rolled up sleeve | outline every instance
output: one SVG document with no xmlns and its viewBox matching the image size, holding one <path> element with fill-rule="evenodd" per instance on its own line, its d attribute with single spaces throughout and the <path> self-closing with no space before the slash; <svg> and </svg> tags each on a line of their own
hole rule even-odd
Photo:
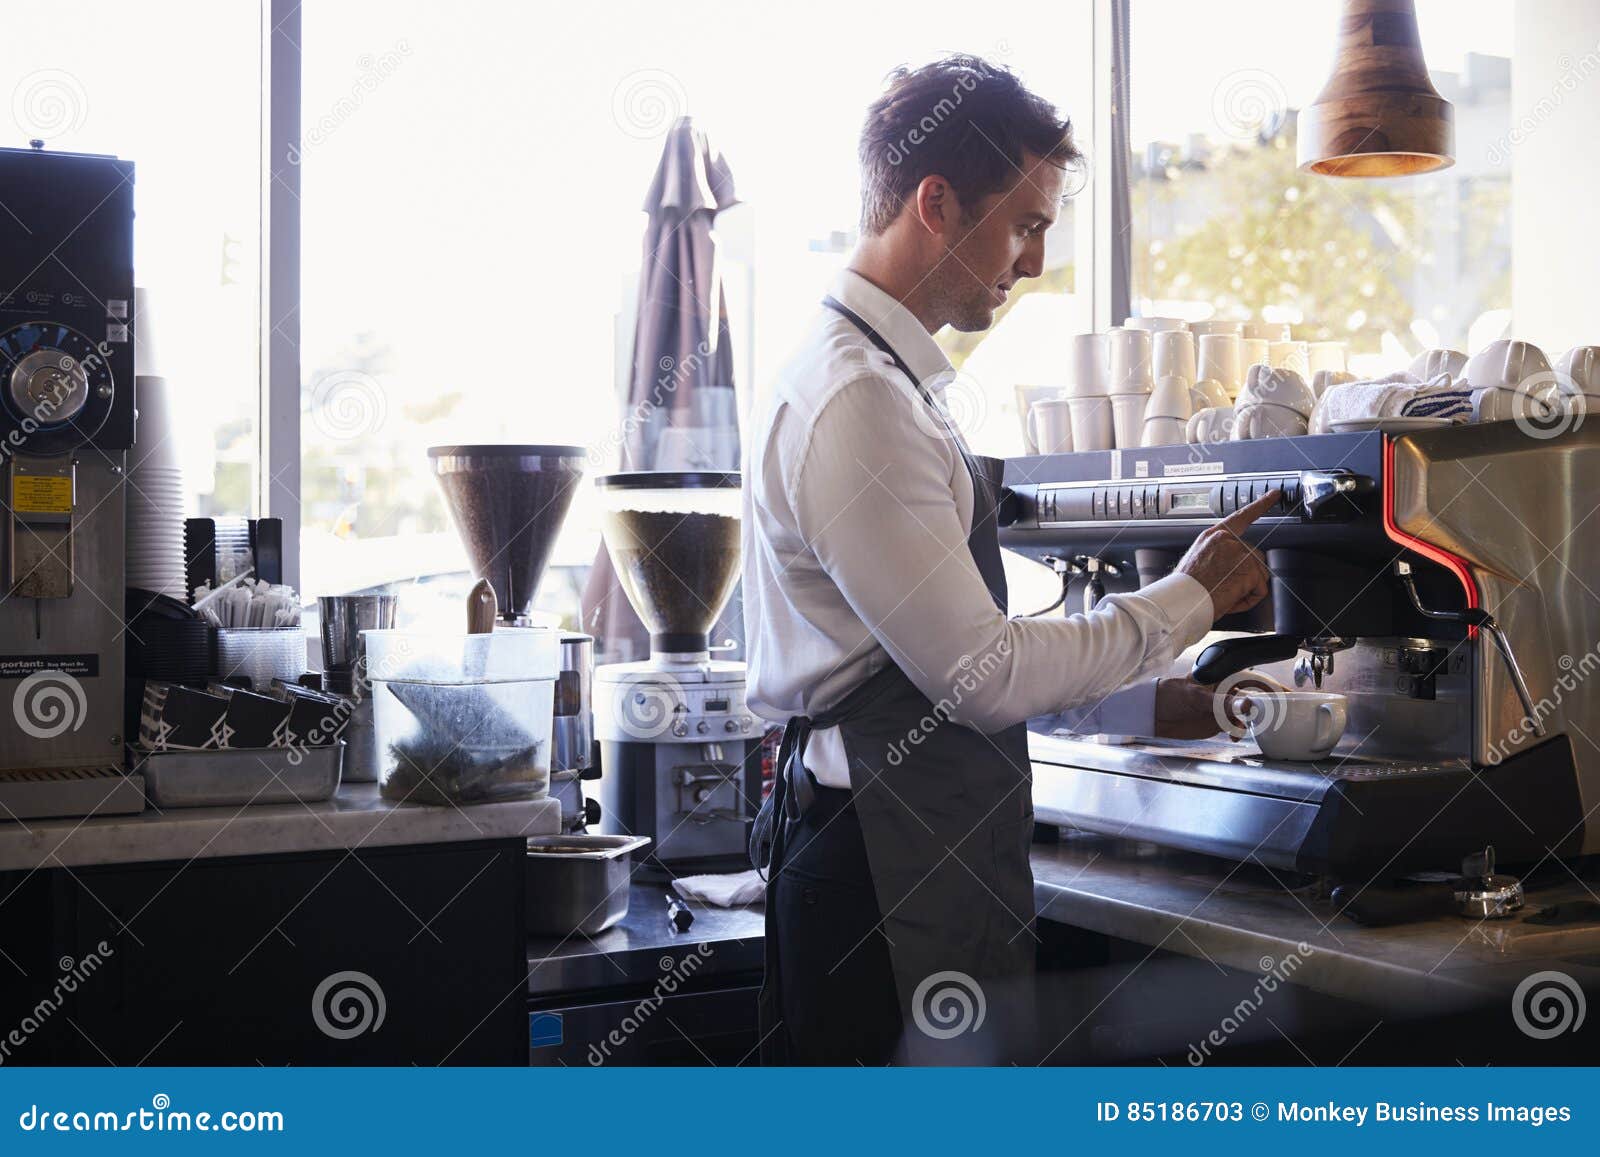
<svg viewBox="0 0 1600 1157">
<path fill-rule="evenodd" d="M 861 646 L 880 645 L 932 703 L 945 705 L 953 719 L 985 732 L 1070 709 L 1100 709 L 1109 696 L 1145 675 L 1164 673 L 1178 653 L 1204 635 L 1212 620 L 1212 602 L 1204 587 L 1187 575 L 1173 575 L 1137 592 L 1109 596 L 1091 613 L 1044 619 L 1009 619 L 996 608 L 967 546 L 967 532 L 952 487 L 952 472 L 966 469 L 956 448 L 929 422 L 917 422 L 911 395 L 883 378 L 869 375 L 841 387 L 818 414 L 799 469 L 791 476 L 792 500 L 798 526 L 825 571 L 866 627 Z M 1149 733 L 1153 724 L 1153 683 L 1144 707 L 1136 697 L 1110 710 L 1149 713 L 1150 723 L 1128 733 Z"/>
</svg>

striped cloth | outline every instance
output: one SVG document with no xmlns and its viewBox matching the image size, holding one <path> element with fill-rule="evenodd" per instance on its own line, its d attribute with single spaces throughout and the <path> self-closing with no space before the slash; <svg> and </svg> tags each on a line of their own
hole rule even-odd
<svg viewBox="0 0 1600 1157">
<path fill-rule="evenodd" d="M 1330 385 L 1313 412 L 1310 433 L 1330 432 L 1334 423 L 1348 420 L 1390 417 L 1416 417 L 1447 418 L 1455 422 L 1470 421 L 1472 414 L 1472 395 L 1469 389 L 1456 386 L 1449 374 L 1441 374 L 1426 383 L 1403 371 L 1381 379 Z"/>
</svg>

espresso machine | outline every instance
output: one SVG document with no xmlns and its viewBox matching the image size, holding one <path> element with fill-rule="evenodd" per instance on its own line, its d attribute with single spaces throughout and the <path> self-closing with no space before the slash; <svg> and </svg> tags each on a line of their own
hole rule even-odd
<svg viewBox="0 0 1600 1157">
<path fill-rule="evenodd" d="M 124 648 L 123 630 L 125 517 L 122 486 L 127 452 L 134 442 L 133 164 L 106 156 L 46 152 L 36 148 L 0 150 L 0 478 L 3 482 L 4 530 L 0 543 L 0 686 L 7 701 L 0 717 L 0 819 L 140 811 L 144 805 L 140 778 L 123 774 Z"/>
<path fill-rule="evenodd" d="M 496 629 L 533 629 L 532 607 L 539 583 L 582 478 L 588 452 L 578 446 L 481 444 L 431 447 L 427 454 L 476 578 L 489 580 L 495 591 L 499 620 Z M 577 832 L 598 820 L 598 802 L 585 799 L 581 781 L 598 778 L 600 770 L 594 758 L 592 707 L 593 638 L 585 634 L 562 631 L 560 638 L 561 666 L 554 695 L 550 794 L 562 803 L 562 831 Z"/>
<path fill-rule="evenodd" d="M 1330 756 L 1318 762 L 1270 761 L 1249 741 L 1172 742 L 1143 738 L 1116 745 L 1060 733 L 1030 735 L 1036 816 L 1043 823 L 1142 840 L 1307 873 L 1362 880 L 1449 869 L 1492 846 L 1503 864 L 1600 851 L 1600 823 L 1584 822 L 1600 804 L 1600 750 L 1580 735 L 1600 713 L 1600 597 L 1590 588 L 1600 567 L 1600 536 L 1579 529 L 1600 486 L 1600 429 L 1590 424 L 1541 440 L 1504 421 L 1393 436 L 1377 431 L 1009 459 L 1005 479 L 1015 496 L 1001 538 L 1006 547 L 1055 568 L 1072 610 L 1109 592 L 1134 590 L 1166 575 L 1200 532 L 1261 495 L 1280 488 L 1285 498 L 1245 534 L 1272 571 L 1271 597 L 1252 611 L 1225 619 L 1172 670 L 1225 690 L 1247 670 L 1261 671 L 1290 688 L 1335 691 L 1347 696 L 1348 726 Z"/>
<path fill-rule="evenodd" d="M 674 874 L 748 867 L 747 834 L 761 799 L 761 725 L 745 705 L 745 664 L 713 658 L 709 636 L 740 575 L 740 475 L 736 472 L 621 472 L 596 479 L 602 500 L 604 538 L 623 591 L 651 635 L 651 658 L 642 662 L 603 664 L 595 669 L 595 728 L 602 752 L 602 822 L 604 832 L 652 837 L 650 866 Z"/>
</svg>

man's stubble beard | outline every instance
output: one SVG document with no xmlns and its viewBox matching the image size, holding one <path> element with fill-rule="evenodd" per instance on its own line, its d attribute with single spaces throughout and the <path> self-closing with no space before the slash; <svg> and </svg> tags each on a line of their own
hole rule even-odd
<svg viewBox="0 0 1600 1157">
<path fill-rule="evenodd" d="M 935 307 L 936 316 L 956 331 L 966 333 L 983 332 L 993 324 L 995 310 L 989 289 L 967 269 L 953 251 L 947 251 L 929 278 L 930 298 Z"/>
</svg>

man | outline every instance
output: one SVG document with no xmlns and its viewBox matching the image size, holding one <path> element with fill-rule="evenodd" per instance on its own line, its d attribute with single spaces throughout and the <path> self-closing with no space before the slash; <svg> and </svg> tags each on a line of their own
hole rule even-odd
<svg viewBox="0 0 1600 1157">
<path fill-rule="evenodd" d="M 1015 283 L 1042 273 L 1045 232 L 1058 216 L 1068 170 L 1082 162 L 1067 121 L 1008 72 L 973 57 L 952 57 L 913 71 L 899 70 L 869 111 L 859 146 L 863 185 L 862 239 L 754 428 L 745 487 L 744 588 L 750 633 L 750 705 L 766 717 L 788 721 L 777 781 L 752 844 L 768 870 L 766 983 L 762 995 L 763 1059 L 783 1063 L 984 1062 L 1024 1056 L 1032 972 L 1031 785 L 1024 721 L 1062 713 L 1077 730 L 1196 737 L 1216 732 L 1210 693 L 1183 679 L 1152 679 L 1223 614 L 1253 607 L 1268 591 L 1268 571 L 1236 534 L 1277 499 L 1273 494 L 1201 537 L 1171 575 L 1136 593 L 1110 596 L 1091 615 L 1008 620 L 995 519 L 1000 464 L 972 456 L 942 405 L 951 369 L 932 336 L 946 324 L 966 333 L 985 329 Z"/>
</svg>

